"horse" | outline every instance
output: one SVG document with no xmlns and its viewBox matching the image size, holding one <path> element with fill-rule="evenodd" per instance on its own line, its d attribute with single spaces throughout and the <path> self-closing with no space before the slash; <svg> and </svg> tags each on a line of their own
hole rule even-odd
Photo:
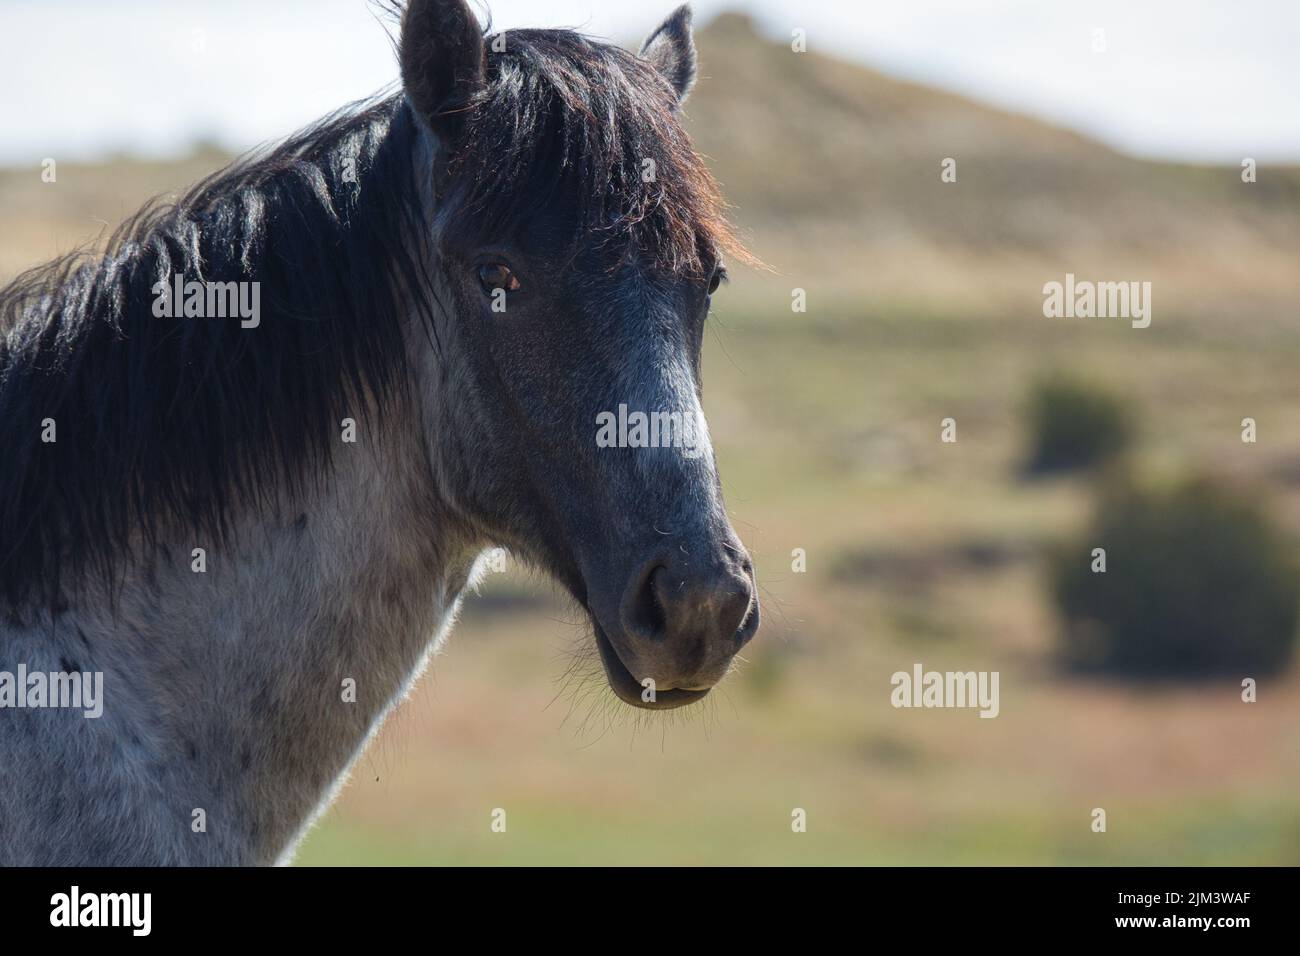
<svg viewBox="0 0 1300 956">
<path fill-rule="evenodd" d="M 724 261 L 746 258 L 716 182 L 684 132 L 680 111 L 697 73 L 689 6 L 673 11 L 636 54 L 564 29 L 488 31 L 461 0 L 394 0 L 400 82 L 218 172 L 170 202 L 154 200 L 118 228 L 101 251 L 75 253 L 22 274 L 0 293 L 0 857 L 4 865 L 265 865 L 285 862 L 343 784 L 354 761 L 442 644 L 490 549 L 501 548 L 548 576 L 581 608 L 611 692 L 631 706 L 666 710 L 699 701 L 721 680 L 760 624 L 753 562 L 729 522 L 701 401 L 701 344 L 712 299 L 726 277 Z M 635 423 L 598 443 L 599 422 L 621 407 L 677 423 L 665 441 L 646 441 Z M 101 702 L 74 699 L 102 682 Z"/>
</svg>

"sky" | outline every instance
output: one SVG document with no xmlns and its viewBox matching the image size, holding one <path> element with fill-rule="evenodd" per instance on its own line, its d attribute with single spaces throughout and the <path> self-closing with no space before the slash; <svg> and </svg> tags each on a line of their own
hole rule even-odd
<svg viewBox="0 0 1300 956">
<path fill-rule="evenodd" d="M 1078 130 L 1134 155 L 1236 164 L 1247 155 L 1263 161 L 1300 161 L 1300 0 L 789 0 L 696 0 L 697 25 L 728 8 L 750 11 L 765 33 L 788 42 L 794 28 L 805 30 L 808 47 Z M 397 79 L 391 42 L 366 0 L 0 0 L 0 165 L 38 164 L 42 158 L 89 160 L 117 152 L 164 156 L 184 153 L 200 137 L 239 151 L 282 136 Z M 572 26 L 604 38 L 633 45 L 670 12 L 675 0 L 492 0 L 493 26 Z"/>
</svg>

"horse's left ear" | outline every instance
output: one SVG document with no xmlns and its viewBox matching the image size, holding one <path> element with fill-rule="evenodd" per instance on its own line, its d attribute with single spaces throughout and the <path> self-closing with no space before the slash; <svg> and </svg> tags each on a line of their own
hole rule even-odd
<svg viewBox="0 0 1300 956">
<path fill-rule="evenodd" d="M 464 107 L 484 82 L 485 52 L 480 25 L 464 0 L 409 0 L 402 17 L 399 56 L 403 86 L 414 108 L 439 136 L 453 139 L 462 124 Z"/>
<path fill-rule="evenodd" d="M 692 12 L 689 4 L 682 4 L 649 37 L 642 46 L 640 55 L 654 66 L 666 77 L 677 92 L 679 103 L 685 100 L 696 79 L 697 58 L 691 30 Z"/>
</svg>

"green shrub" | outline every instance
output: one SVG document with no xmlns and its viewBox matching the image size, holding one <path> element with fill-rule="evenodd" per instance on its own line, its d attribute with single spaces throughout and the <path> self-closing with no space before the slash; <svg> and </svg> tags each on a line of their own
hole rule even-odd
<svg viewBox="0 0 1300 956">
<path fill-rule="evenodd" d="M 1142 489 L 1126 484 L 1106 490 L 1088 535 L 1054 556 L 1052 574 L 1054 597 L 1064 621 L 1065 660 L 1073 666 L 1141 677 L 1202 676 L 1217 674 L 1248 676 L 1281 670 L 1292 656 L 1297 626 L 1296 566 L 1290 542 L 1272 527 L 1262 506 L 1218 484 L 1202 480 L 1163 490 Z M 1093 570 L 1095 547 L 1105 550 L 1105 573 Z"/>
<path fill-rule="evenodd" d="M 1055 473 L 1095 468 L 1115 458 L 1128 448 L 1134 431 L 1129 413 L 1121 401 L 1110 393 L 1078 380 L 1054 377 L 1040 381 L 1031 389 L 1026 411 L 1030 451 L 1025 467 L 1029 474 Z"/>
</svg>

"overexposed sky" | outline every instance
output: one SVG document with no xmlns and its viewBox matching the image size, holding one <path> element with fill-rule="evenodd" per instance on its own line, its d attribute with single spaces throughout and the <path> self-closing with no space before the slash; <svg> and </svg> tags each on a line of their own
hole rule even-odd
<svg viewBox="0 0 1300 956">
<path fill-rule="evenodd" d="M 1146 156 L 1237 164 L 1243 156 L 1300 163 L 1300 0 L 790 0 L 697 0 L 697 25 L 724 9 L 747 9 L 769 35 L 787 39 L 795 27 L 806 30 L 809 48 L 850 58 L 897 76 L 924 82 L 1081 130 L 1125 151 Z M 391 45 L 365 0 L 0 0 L 0 164 L 35 164 L 45 157 L 79 160 L 118 151 L 165 155 L 184 152 L 196 137 L 208 137 L 237 150 L 280 136 L 397 78 Z M 570 26 L 617 41 L 635 42 L 675 6 L 674 0 L 496 0 L 489 4 L 495 27 Z M 1096 30 L 1104 31 L 1105 53 L 1092 51 Z"/>
</svg>

